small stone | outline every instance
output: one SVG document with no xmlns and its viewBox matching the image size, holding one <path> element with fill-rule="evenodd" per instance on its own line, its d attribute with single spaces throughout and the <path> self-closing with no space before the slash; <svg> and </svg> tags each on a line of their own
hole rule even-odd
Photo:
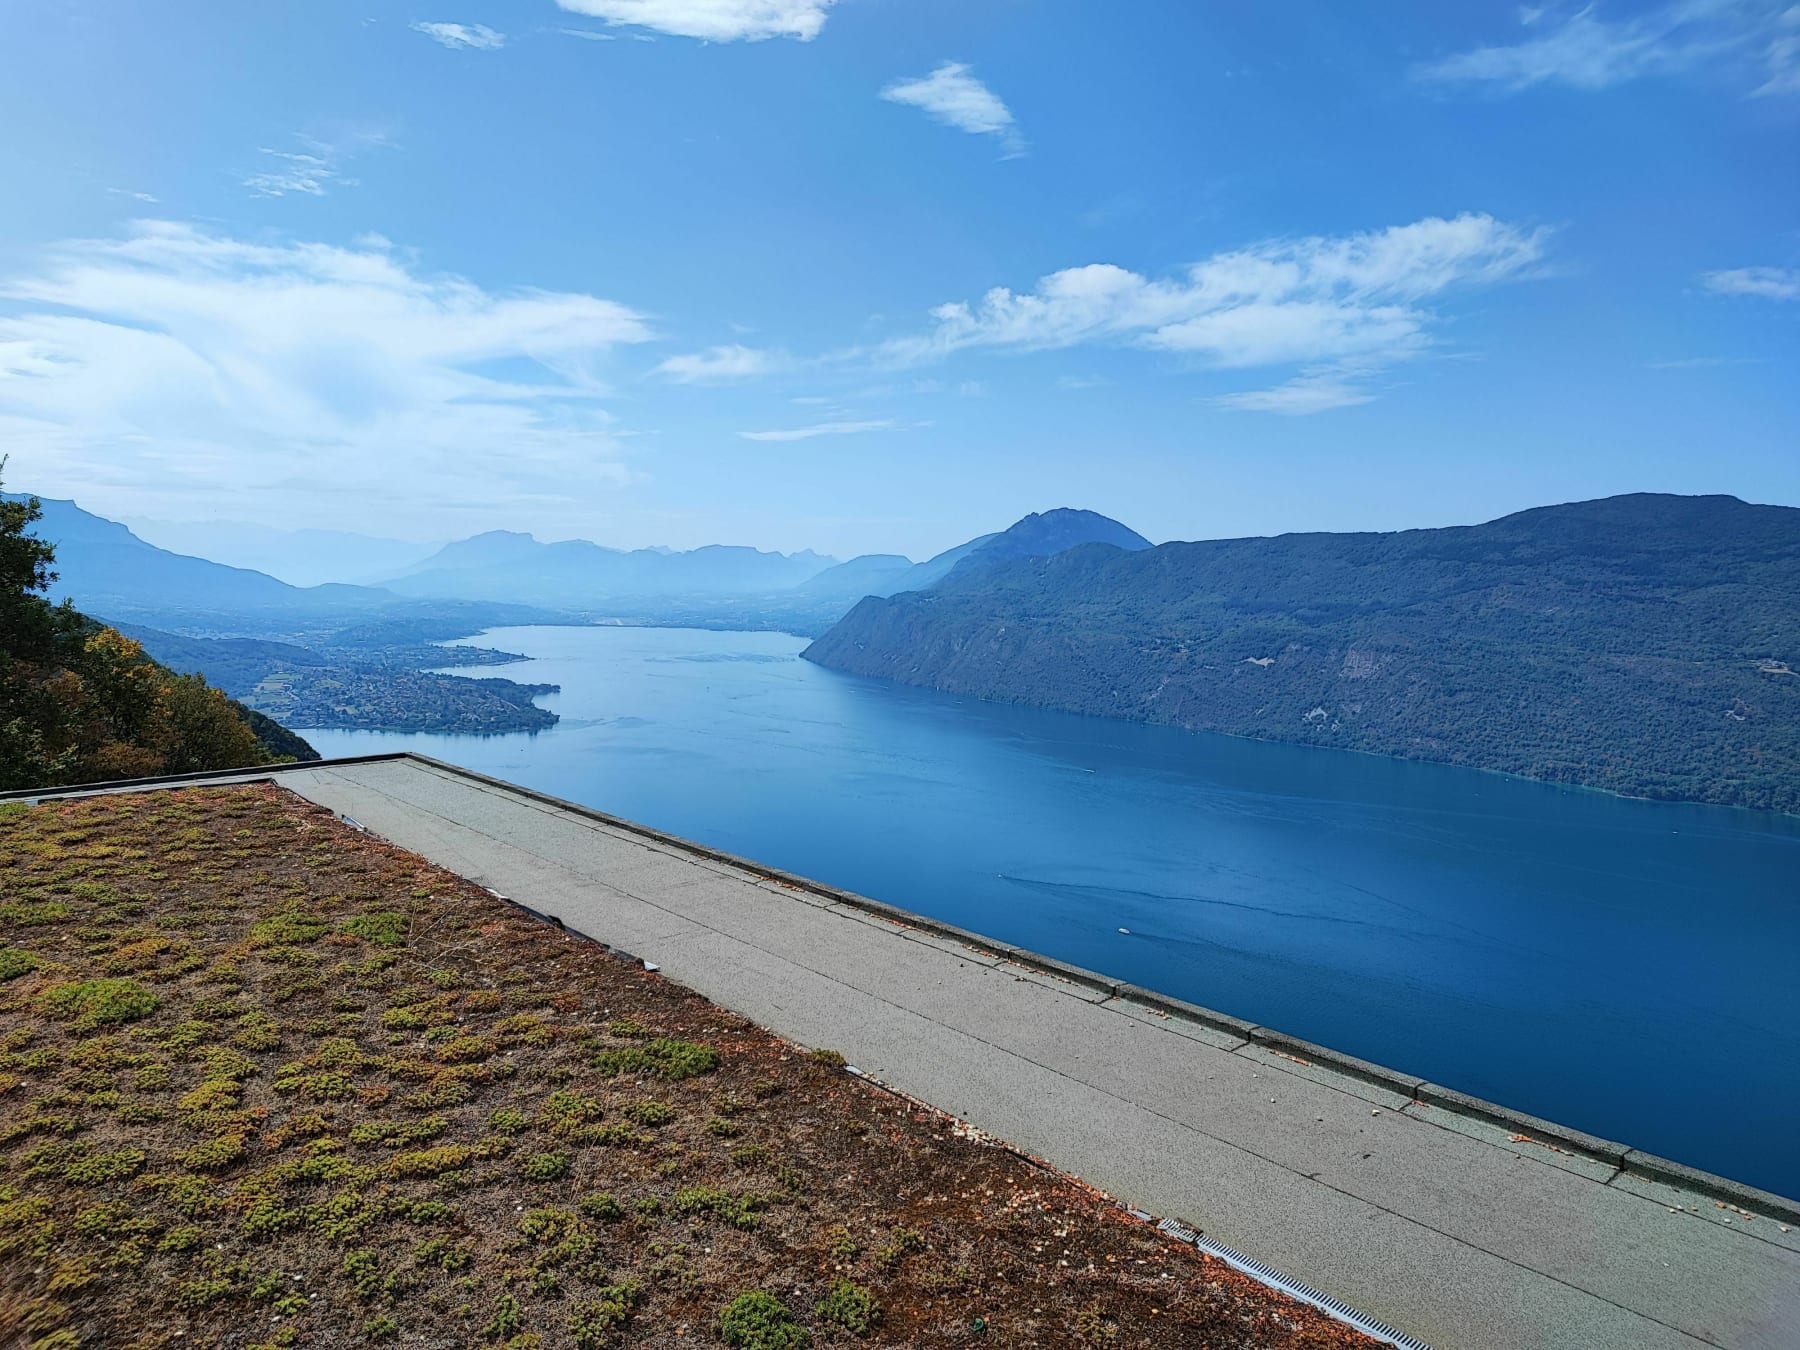
<svg viewBox="0 0 1800 1350">
<path fill-rule="evenodd" d="M 1376 1108 L 1371 1111 L 1371 1116 L 1379 1116 L 1381 1113 L 1380 1109 Z"/>
</svg>

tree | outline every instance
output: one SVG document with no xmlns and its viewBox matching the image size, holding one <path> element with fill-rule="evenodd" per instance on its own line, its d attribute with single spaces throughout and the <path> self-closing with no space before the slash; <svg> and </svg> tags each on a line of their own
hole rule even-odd
<svg viewBox="0 0 1800 1350">
<path fill-rule="evenodd" d="M 148 658 L 138 643 L 76 611 L 69 602 L 54 606 L 42 594 L 54 580 L 54 546 L 29 532 L 42 513 L 37 498 L 0 498 L 0 791 L 255 765 L 273 761 L 234 703 L 198 676 L 178 676 Z"/>
</svg>

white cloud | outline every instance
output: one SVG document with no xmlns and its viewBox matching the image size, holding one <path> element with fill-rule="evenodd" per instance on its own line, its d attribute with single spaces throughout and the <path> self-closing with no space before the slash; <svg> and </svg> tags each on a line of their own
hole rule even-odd
<svg viewBox="0 0 1800 1350">
<path fill-rule="evenodd" d="M 1771 267 L 1751 267 L 1708 272 L 1701 278 L 1707 289 L 1725 295 L 1756 297 L 1781 301 L 1800 301 L 1800 270 Z"/>
<path fill-rule="evenodd" d="M 302 152 L 285 152 L 265 147 L 258 152 L 273 161 L 264 169 L 245 178 L 241 183 L 257 196 L 276 197 L 296 193 L 323 197 L 339 177 L 338 166 L 326 157 Z"/>
<path fill-rule="evenodd" d="M 491 291 L 460 277 L 425 273 L 407 256 L 370 239 L 348 248 L 316 243 L 247 243 L 175 223 L 141 221 L 122 239 L 73 241 L 55 248 L 35 270 L 0 282 L 0 441 L 15 450 L 20 478 L 89 498 L 126 497 L 143 514 L 219 510 L 237 491 L 275 486 L 325 519 L 365 511 L 370 526 L 427 500 L 560 501 L 626 477 L 600 377 L 611 349 L 651 337 L 642 316 L 614 302 L 575 292 Z"/>
<path fill-rule="evenodd" d="M 1561 84 L 1585 90 L 1603 89 L 1640 78 L 1708 67 L 1726 70 L 1757 95 L 1800 94 L 1800 8 L 1786 0 L 1671 0 L 1659 6 L 1617 20 L 1605 17 L 1598 3 L 1552 16 L 1548 8 L 1521 10 L 1519 22 L 1533 33 L 1518 43 L 1482 46 L 1415 67 L 1414 76 L 1431 82 L 1490 85 L 1511 92 L 1542 84 Z"/>
<path fill-rule="evenodd" d="M 108 188 L 108 194 L 127 197 L 141 203 L 152 204 L 158 203 L 159 199 L 150 193 L 117 188 Z"/>
<path fill-rule="evenodd" d="M 737 435 L 748 440 L 762 442 L 793 442 L 818 437 L 857 434 L 875 431 L 895 429 L 899 424 L 891 420 L 843 421 L 818 424 L 802 428 L 760 431 L 740 431 Z"/>
<path fill-rule="evenodd" d="M 972 134 L 997 137 L 1011 158 L 1025 152 L 1013 115 L 1005 104 L 961 63 L 944 62 L 927 77 L 896 82 L 883 89 L 880 96 L 885 100 L 918 108 L 941 123 Z"/>
<path fill-rule="evenodd" d="M 470 50 L 494 50 L 502 47 L 506 41 L 504 34 L 482 24 L 469 25 L 445 22 L 419 22 L 411 25 L 412 29 L 429 37 L 446 48 Z"/>
<path fill-rule="evenodd" d="M 617 35 L 587 29 L 569 28 L 561 28 L 556 31 L 562 34 L 584 40 L 610 42 L 617 40 Z"/>
<path fill-rule="evenodd" d="M 1374 396 L 1339 373 L 1327 370 L 1304 374 L 1273 388 L 1223 395 L 1212 400 L 1216 405 L 1238 411 L 1265 412 L 1288 416 L 1301 416 L 1371 402 Z"/>
<path fill-rule="evenodd" d="M 672 35 L 715 41 L 755 41 L 782 37 L 808 41 L 819 35 L 836 0 L 556 0 L 560 8 L 619 26 L 641 27 Z"/>
<path fill-rule="evenodd" d="M 873 350 L 877 359 L 907 366 L 971 347 L 1046 351 L 1097 342 L 1125 343 L 1186 356 L 1218 368 L 1332 364 L 1331 370 L 1313 370 L 1278 400 L 1323 406 L 1337 383 L 1342 386 L 1427 350 L 1438 313 L 1426 303 L 1467 288 L 1516 280 L 1538 274 L 1548 232 L 1524 229 L 1484 215 L 1466 214 L 1453 219 L 1435 218 L 1357 235 L 1270 241 L 1195 263 L 1175 279 L 1158 280 L 1109 264 L 1091 264 L 1050 274 L 1026 295 L 996 287 L 975 303 L 951 302 L 932 311 L 936 327 L 923 335 L 893 340 Z"/>
<path fill-rule="evenodd" d="M 343 166 L 362 148 L 389 146 L 390 142 L 379 132 L 360 131 L 349 134 L 340 144 L 297 133 L 294 138 L 303 148 L 298 151 L 286 151 L 262 146 L 263 167 L 242 179 L 242 185 L 259 197 L 277 197 L 293 194 L 324 196 L 335 187 L 356 187 L 360 181 L 343 175 Z"/>
<path fill-rule="evenodd" d="M 697 383 L 745 379 L 770 373 L 784 365 L 784 360 L 778 354 L 737 344 L 717 345 L 701 352 L 677 355 L 667 359 L 657 366 L 654 372 L 681 383 Z"/>
</svg>

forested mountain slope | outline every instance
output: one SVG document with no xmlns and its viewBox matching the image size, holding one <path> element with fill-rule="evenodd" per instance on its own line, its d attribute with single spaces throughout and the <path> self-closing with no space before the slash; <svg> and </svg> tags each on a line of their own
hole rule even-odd
<svg viewBox="0 0 1800 1350">
<path fill-rule="evenodd" d="M 863 601 L 805 653 L 823 666 L 971 695 L 1232 733 L 1460 763 L 1642 795 L 1800 810 L 1800 621 L 1800 510 L 1713 498 L 1640 494 L 1531 510 L 1478 526 L 1384 534 L 1311 534 L 1164 545 L 1134 552 L 1093 545 L 951 575 L 932 590 Z"/>
<path fill-rule="evenodd" d="M 318 758 L 308 744 L 267 717 L 250 712 L 196 675 L 178 675 L 147 657 L 139 644 L 67 605 L 53 606 L 43 594 L 56 580 L 54 546 L 30 531 L 40 518 L 37 500 L 0 497 L 0 791 L 267 764 L 279 758 Z"/>
</svg>

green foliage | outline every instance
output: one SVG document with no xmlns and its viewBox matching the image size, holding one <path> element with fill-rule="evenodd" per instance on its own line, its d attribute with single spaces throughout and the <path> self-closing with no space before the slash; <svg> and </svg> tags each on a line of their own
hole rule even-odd
<svg viewBox="0 0 1800 1350">
<path fill-rule="evenodd" d="M 47 1015 L 69 1023 L 75 1031 L 90 1030 L 97 1026 L 141 1020 L 155 1011 L 159 1002 L 157 996 L 134 980 L 121 978 L 102 978 L 56 985 L 43 993 L 38 1000 L 38 1008 Z"/>
<path fill-rule="evenodd" d="M 855 1240 L 848 1227 L 844 1225 L 835 1225 L 828 1234 L 831 1240 L 827 1251 L 836 1259 L 842 1261 L 853 1260 L 860 1252 L 860 1246 Z"/>
<path fill-rule="evenodd" d="M 339 925 L 339 931 L 359 937 L 375 945 L 389 948 L 404 946 L 408 931 L 408 921 L 405 915 L 394 911 L 383 911 L 354 916 Z"/>
<path fill-rule="evenodd" d="M 628 1104 L 621 1108 L 620 1113 L 637 1124 L 650 1128 L 656 1128 L 666 1125 L 675 1119 L 676 1113 L 674 1108 L 665 1103 L 654 1101 L 641 1101 Z"/>
<path fill-rule="evenodd" d="M 248 942 L 253 948 L 309 944 L 329 931 L 330 925 L 299 904 L 288 909 L 260 920 L 251 926 Z"/>
<path fill-rule="evenodd" d="M 719 1317 L 718 1332 L 721 1340 L 734 1350 L 796 1350 L 807 1345 L 810 1338 L 805 1328 L 798 1324 L 785 1304 L 772 1294 L 758 1290 L 741 1294 L 723 1309 Z"/>
<path fill-rule="evenodd" d="M 516 1297 L 508 1294 L 497 1297 L 493 1314 L 482 1334 L 490 1340 L 510 1338 L 523 1328 L 523 1315 L 521 1307 Z"/>
<path fill-rule="evenodd" d="M 817 1315 L 823 1320 L 834 1324 L 857 1336 L 867 1335 L 882 1319 L 882 1309 L 872 1293 L 865 1287 L 846 1279 L 837 1279 L 833 1284 L 828 1294 L 817 1306 Z"/>
<path fill-rule="evenodd" d="M 874 1254 L 876 1262 L 885 1267 L 893 1267 L 907 1255 L 924 1247 L 924 1236 L 918 1230 L 902 1226 L 893 1228 L 887 1243 Z"/>
<path fill-rule="evenodd" d="M 496 1109 L 489 1117 L 489 1128 L 498 1134 L 505 1135 L 517 1134 L 529 1126 L 530 1118 L 524 1111 L 513 1107 L 502 1107 Z"/>
<path fill-rule="evenodd" d="M 572 1090 L 554 1092 L 537 1111 L 539 1123 L 552 1134 L 562 1136 L 571 1135 L 586 1123 L 599 1120 L 603 1114 L 602 1103 L 590 1094 Z"/>
<path fill-rule="evenodd" d="M 596 1350 L 609 1342 L 614 1333 L 625 1326 L 641 1298 L 641 1289 L 637 1281 L 627 1281 L 621 1284 L 601 1287 L 594 1298 L 581 1301 L 575 1307 L 569 1319 L 569 1331 L 578 1350 Z"/>
<path fill-rule="evenodd" d="M 545 1182 L 559 1180 L 568 1174 L 570 1167 L 569 1154 L 562 1152 L 545 1152 L 532 1155 L 522 1163 L 522 1173 L 528 1181 Z"/>
<path fill-rule="evenodd" d="M 710 1214 L 740 1229 L 756 1228 L 760 1222 L 759 1213 L 769 1205 L 767 1198 L 755 1192 L 747 1192 L 737 1196 L 719 1187 L 701 1185 L 679 1189 L 673 1197 L 673 1207 L 678 1214 Z"/>
<path fill-rule="evenodd" d="M 611 1193 L 601 1192 L 584 1196 L 579 1202 L 579 1209 L 585 1216 L 604 1222 L 614 1222 L 623 1218 L 625 1211 L 620 1203 Z"/>
<path fill-rule="evenodd" d="M 657 1038 L 644 1045 L 602 1050 L 592 1061 L 592 1067 L 606 1076 L 635 1075 L 678 1081 L 714 1071 L 719 1063 L 719 1053 L 710 1046 L 671 1038 Z"/>
<path fill-rule="evenodd" d="M 80 1185 L 97 1185 L 130 1177 L 142 1169 L 146 1156 L 143 1150 L 128 1148 L 109 1152 L 89 1154 L 69 1163 L 63 1170 L 63 1178 L 70 1183 Z"/>
<path fill-rule="evenodd" d="M 0 949 L 0 983 L 6 982 L 37 969 L 40 963 L 38 958 L 30 952 L 15 948 L 5 947 Z"/>
<path fill-rule="evenodd" d="M 53 547 L 30 532 L 43 513 L 36 498 L 8 499 L 0 494 L 0 790 L 242 766 L 271 762 L 237 706 L 198 676 L 179 676 L 150 660 L 136 642 L 79 614 L 69 605 L 53 606 L 41 595 L 55 579 Z"/>
</svg>

